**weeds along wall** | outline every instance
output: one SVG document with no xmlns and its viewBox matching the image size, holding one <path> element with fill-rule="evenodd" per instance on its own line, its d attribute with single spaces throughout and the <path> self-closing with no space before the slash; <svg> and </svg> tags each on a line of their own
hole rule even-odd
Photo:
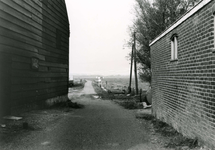
<svg viewBox="0 0 215 150">
<path fill-rule="evenodd" d="M 69 51 L 69 24 L 65 2 L 64 0 L 14 0 L 16 1 L 8 0 L 1 0 L 0 3 L 0 69 L 1 72 L 0 77 L 0 82 L 1 86 L 0 91 L 0 106 L 1 114 L 8 114 L 11 107 L 42 101 L 68 93 L 68 73 Z"/>
<path fill-rule="evenodd" d="M 151 45 L 152 75 L 152 93 L 153 113 L 157 118 L 166 122 L 185 135 L 193 138 L 197 138 L 201 141 L 215 148 L 215 73 L 214 28 L 214 21 L 215 1 L 211 1 L 183 22 Z M 171 44 L 173 35 L 176 35 L 177 39 L 177 47 L 178 55 L 176 59 L 171 59 Z"/>
</svg>

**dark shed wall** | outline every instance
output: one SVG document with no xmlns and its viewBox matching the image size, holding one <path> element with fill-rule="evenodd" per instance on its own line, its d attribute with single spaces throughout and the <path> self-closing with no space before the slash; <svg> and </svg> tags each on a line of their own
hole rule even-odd
<svg viewBox="0 0 215 150">
<path fill-rule="evenodd" d="M 197 137 L 201 140 L 215 147 L 215 74 L 215 54 L 211 52 L 214 47 L 214 17 L 212 11 L 212 5 L 215 3 L 212 1 L 195 14 L 151 46 L 152 68 L 152 90 L 153 112 L 157 117 L 174 126 L 177 130 L 190 137 Z M 170 61 L 171 57 L 171 45 L 170 38 L 176 32 L 178 36 L 178 61 Z"/>
<path fill-rule="evenodd" d="M 10 106 L 16 106 L 32 102 L 45 100 L 54 97 L 67 94 L 68 75 L 69 49 L 69 25 L 66 7 L 64 0 L 18 0 L 14 1 L 10 0 L 0 0 L 0 54 L 8 54 L 11 58 L 11 64 L 10 87 L 11 93 L 8 97 L 8 101 L 10 101 Z"/>
</svg>

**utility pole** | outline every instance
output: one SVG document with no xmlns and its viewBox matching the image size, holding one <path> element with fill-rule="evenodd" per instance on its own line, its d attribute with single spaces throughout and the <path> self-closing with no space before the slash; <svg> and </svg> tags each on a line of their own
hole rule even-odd
<svg viewBox="0 0 215 150">
<path fill-rule="evenodd" d="M 136 32 L 134 32 L 134 44 L 133 48 L 134 52 L 134 66 L 135 80 L 136 94 L 137 96 L 138 94 L 138 84 L 137 73 L 136 60 Z"/>
<path fill-rule="evenodd" d="M 132 49 L 131 56 L 131 60 L 130 73 L 130 78 L 129 82 L 128 93 L 131 93 L 131 87 L 132 77 L 132 73 L 133 59 L 133 53 L 134 49 L 133 51 L 134 47 L 133 49 L 134 45 L 132 43 Z"/>
</svg>

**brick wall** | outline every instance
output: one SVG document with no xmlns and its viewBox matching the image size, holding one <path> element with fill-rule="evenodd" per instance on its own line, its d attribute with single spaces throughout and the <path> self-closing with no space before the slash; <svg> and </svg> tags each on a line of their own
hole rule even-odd
<svg viewBox="0 0 215 150">
<path fill-rule="evenodd" d="M 201 141 L 215 148 L 215 53 L 213 53 L 214 43 L 214 25 L 213 6 L 215 2 L 212 1 L 177 27 L 163 37 L 152 45 L 151 44 L 152 74 L 152 92 L 153 114 L 158 118 L 170 124 L 180 132 L 189 137 L 195 138 L 196 137 Z M 175 32 L 178 36 L 178 61 L 170 61 L 171 57 L 171 43 L 170 38 Z"/>
</svg>

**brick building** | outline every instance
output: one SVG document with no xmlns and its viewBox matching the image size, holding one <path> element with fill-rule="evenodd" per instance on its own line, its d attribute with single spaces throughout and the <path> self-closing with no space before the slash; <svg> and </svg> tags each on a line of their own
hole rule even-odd
<svg viewBox="0 0 215 150">
<path fill-rule="evenodd" d="M 150 43 L 152 66 L 152 93 L 153 113 L 157 118 L 162 120 L 171 125 L 180 132 L 189 137 L 196 138 L 214 148 L 215 148 L 215 40 L 214 36 L 215 24 L 215 1 L 211 0 L 203 0 L 185 14 Z"/>
<path fill-rule="evenodd" d="M 69 24 L 66 6 L 64 0 L 1 0 L 0 3 L 0 117 L 6 115 L 10 114 L 11 108 L 17 107 L 29 104 L 46 101 L 48 99 L 52 99 L 56 97 L 66 97 L 68 92 L 68 76 L 69 54 Z"/>
</svg>

